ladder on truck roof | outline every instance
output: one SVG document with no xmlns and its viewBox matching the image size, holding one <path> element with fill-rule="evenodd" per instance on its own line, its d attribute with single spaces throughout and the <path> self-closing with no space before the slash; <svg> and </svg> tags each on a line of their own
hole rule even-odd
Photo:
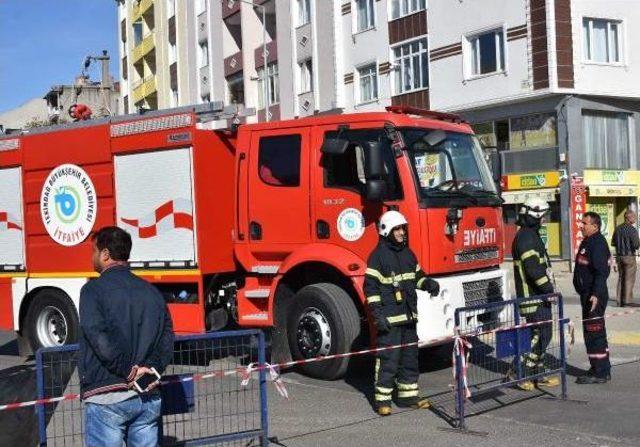
<svg viewBox="0 0 640 447">
<path fill-rule="evenodd" d="M 221 100 L 206 103 L 161 110 L 141 110 L 137 113 L 107 117 L 69 123 L 38 127 L 32 129 L 17 131 L 13 130 L 10 134 L 0 134 L 0 140 L 6 138 L 15 138 L 21 135 L 39 134 L 61 130 L 81 128 L 104 124 L 112 124 L 111 136 L 122 136 L 130 133 L 126 132 L 114 135 L 113 127 L 124 130 L 128 124 L 130 128 L 138 127 L 136 133 L 143 131 L 149 131 L 169 129 L 175 127 L 183 127 L 193 124 L 191 120 L 183 117 L 196 115 L 196 123 L 202 124 L 214 121 L 232 120 L 230 128 L 234 131 L 240 123 L 240 118 L 251 116 L 255 114 L 255 108 L 245 108 L 243 104 L 225 105 Z"/>
</svg>

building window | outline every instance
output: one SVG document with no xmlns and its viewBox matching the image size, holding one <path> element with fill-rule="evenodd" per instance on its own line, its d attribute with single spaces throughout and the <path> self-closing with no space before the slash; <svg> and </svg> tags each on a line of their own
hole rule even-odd
<svg viewBox="0 0 640 447">
<path fill-rule="evenodd" d="M 391 20 L 396 19 L 426 9 L 426 0 L 391 0 Z"/>
<path fill-rule="evenodd" d="M 311 16 L 311 0 L 297 0 L 298 18 L 298 26 L 304 25 L 310 22 Z"/>
<path fill-rule="evenodd" d="M 358 69 L 358 88 L 359 86 L 358 103 L 364 103 L 373 101 L 378 98 L 378 84 L 377 67 L 375 63 Z"/>
<path fill-rule="evenodd" d="M 307 59 L 299 64 L 300 91 L 300 94 L 309 92 L 313 91 L 313 68 L 311 59 Z"/>
<path fill-rule="evenodd" d="M 583 111 L 583 128 L 584 148 L 586 156 L 586 167 L 590 168 L 611 169 L 630 169 L 630 163 L 629 115 L 624 113 L 617 113 L 594 111 Z"/>
<path fill-rule="evenodd" d="M 541 113 L 539 114 L 534 114 L 518 117 L 510 118 L 510 144 L 509 148 L 512 150 L 557 147 L 556 113 Z"/>
<path fill-rule="evenodd" d="M 209 61 L 208 42 L 204 42 L 199 44 L 200 49 L 199 54 L 199 59 L 200 65 L 199 63 L 200 68 L 207 66 L 209 63 Z"/>
<path fill-rule="evenodd" d="M 269 185 L 276 186 L 299 186 L 300 180 L 301 140 L 301 135 L 281 135 L 283 136 L 261 137 L 259 145 L 258 168 L 260 177 L 263 182 Z"/>
<path fill-rule="evenodd" d="M 278 67 L 277 63 L 272 63 L 267 65 L 266 77 L 264 68 L 258 69 L 258 79 L 259 109 L 265 109 L 264 95 L 265 81 L 266 79 L 267 93 L 268 93 L 269 105 L 273 105 L 279 103 L 279 86 Z"/>
<path fill-rule="evenodd" d="M 427 38 L 425 37 L 393 48 L 395 71 L 395 94 L 401 94 L 416 90 L 427 88 L 429 84 L 428 79 L 428 63 Z"/>
<path fill-rule="evenodd" d="M 356 0 L 356 8 L 357 32 L 359 32 L 375 27 L 375 0 Z"/>
<path fill-rule="evenodd" d="M 621 63 L 621 44 L 620 40 L 621 34 L 620 30 L 621 26 L 620 22 L 600 19 L 583 18 L 583 47 L 584 59 L 589 62 L 604 63 Z"/>
<path fill-rule="evenodd" d="M 134 46 L 135 46 L 139 45 L 142 41 L 144 37 L 143 36 L 143 24 L 142 20 L 138 20 L 132 24 L 133 30 L 134 42 Z"/>
<path fill-rule="evenodd" d="M 229 101 L 228 102 L 232 104 L 244 104 L 244 84 L 243 73 L 241 72 L 227 78 L 228 97 Z"/>
<path fill-rule="evenodd" d="M 467 65 L 468 63 L 467 77 L 471 77 L 504 71 L 505 67 L 504 38 L 503 28 L 475 35 L 467 38 L 468 42 L 468 46 Z"/>
</svg>

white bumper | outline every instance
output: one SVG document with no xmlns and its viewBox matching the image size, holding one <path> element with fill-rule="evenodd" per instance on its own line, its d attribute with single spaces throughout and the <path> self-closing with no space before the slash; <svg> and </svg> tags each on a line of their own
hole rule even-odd
<svg viewBox="0 0 640 447">
<path fill-rule="evenodd" d="M 464 284 L 474 283 L 481 284 L 480 282 L 493 280 L 500 283 L 502 299 L 507 301 L 510 297 L 506 271 L 501 269 L 489 271 L 435 278 L 440 285 L 440 294 L 434 298 L 426 292 L 418 290 L 418 317 L 417 332 L 420 341 L 428 342 L 445 337 L 452 336 L 454 332 L 454 318 L 455 308 L 465 307 Z"/>
</svg>

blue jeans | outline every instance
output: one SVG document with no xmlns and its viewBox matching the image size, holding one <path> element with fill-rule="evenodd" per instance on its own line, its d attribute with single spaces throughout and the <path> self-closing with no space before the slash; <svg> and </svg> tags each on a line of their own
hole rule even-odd
<svg viewBox="0 0 640 447">
<path fill-rule="evenodd" d="M 85 446 L 90 447 L 122 447 L 125 442 L 128 447 L 151 446 L 157 447 L 159 430 L 158 424 L 161 410 L 161 400 L 158 393 L 139 396 L 114 404 L 104 405 L 92 403 L 85 404 Z"/>
</svg>

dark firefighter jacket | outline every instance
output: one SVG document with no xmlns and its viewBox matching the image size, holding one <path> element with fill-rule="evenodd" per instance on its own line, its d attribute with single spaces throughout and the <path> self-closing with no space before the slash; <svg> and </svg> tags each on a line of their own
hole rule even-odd
<svg viewBox="0 0 640 447">
<path fill-rule="evenodd" d="M 520 224 L 522 224 L 521 228 L 517 232 L 512 245 L 512 254 L 514 262 L 514 275 L 517 297 L 527 297 L 552 293 L 554 292 L 554 287 L 547 273 L 547 269 L 551 267 L 549 259 L 544 243 L 539 234 L 539 224 L 521 219 Z M 520 309 L 524 312 L 531 311 L 535 311 L 535 306 Z"/>
<path fill-rule="evenodd" d="M 375 318 L 385 317 L 390 326 L 397 326 L 417 321 L 417 295 L 416 288 L 424 288 L 430 280 L 421 269 L 413 252 L 407 246 L 399 246 L 381 238 L 376 248 L 370 255 L 365 276 L 364 289 L 367 302 Z"/>
<path fill-rule="evenodd" d="M 604 303 L 608 300 L 608 291 L 606 282 L 610 272 L 610 268 L 609 263 L 611 254 L 605 237 L 600 233 L 596 233 L 585 239 L 581 242 L 576 258 L 573 282 L 575 289 L 581 296 L 585 297 L 595 296 Z"/>
</svg>

